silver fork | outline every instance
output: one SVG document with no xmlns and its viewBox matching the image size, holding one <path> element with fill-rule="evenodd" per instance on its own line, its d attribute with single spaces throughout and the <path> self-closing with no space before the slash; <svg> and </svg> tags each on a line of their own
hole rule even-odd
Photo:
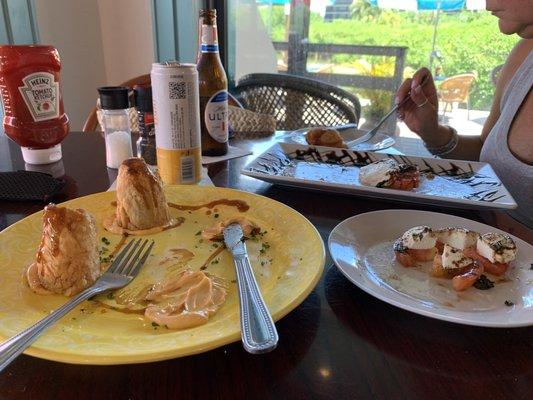
<svg viewBox="0 0 533 400">
<path fill-rule="evenodd" d="M 117 256 L 107 271 L 96 281 L 94 285 L 86 289 L 74 297 L 65 304 L 52 312 L 47 316 L 36 323 L 0 345 L 0 372 L 37 339 L 37 337 L 61 318 L 79 304 L 93 296 L 108 290 L 120 288 L 128 284 L 136 277 L 149 255 L 154 245 L 153 240 L 146 249 L 149 240 L 131 240 Z"/>
<path fill-rule="evenodd" d="M 366 142 L 370 140 L 378 133 L 379 129 L 392 114 L 396 111 L 408 101 L 410 100 L 411 96 L 411 91 L 409 91 L 405 98 L 391 109 L 377 124 L 373 129 L 369 131 L 364 135 L 359 138 L 349 141 L 345 143 L 348 149 L 352 148 L 359 144 Z M 420 86 L 424 86 L 428 80 L 427 76 L 420 84 Z"/>
</svg>

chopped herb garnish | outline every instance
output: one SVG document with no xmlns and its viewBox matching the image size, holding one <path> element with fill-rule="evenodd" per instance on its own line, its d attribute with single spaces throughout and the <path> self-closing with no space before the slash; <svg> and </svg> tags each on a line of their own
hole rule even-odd
<svg viewBox="0 0 533 400">
<path fill-rule="evenodd" d="M 261 266 L 264 266 L 265 265 L 265 261 L 261 261 Z"/>
<path fill-rule="evenodd" d="M 153 322 L 150 324 L 154 327 L 158 327 L 160 325 L 155 322 Z"/>
<path fill-rule="evenodd" d="M 219 216 L 219 215 L 217 212 L 215 215 L 214 213 L 214 218 L 218 218 Z"/>
<path fill-rule="evenodd" d="M 514 302 L 507 300 L 503 303 L 507 306 L 510 307 L 514 305 Z"/>
<path fill-rule="evenodd" d="M 212 247 L 217 248 L 220 246 L 216 243 L 214 243 L 213 242 Z"/>
<path fill-rule="evenodd" d="M 490 289 L 494 287 L 494 282 L 487 278 L 486 275 L 482 274 L 476 281 L 474 284 L 474 287 L 480 290 L 486 290 Z"/>
<path fill-rule="evenodd" d="M 263 243 L 262 246 L 261 250 L 260 248 L 260 253 L 264 254 L 266 251 L 266 250 L 270 248 L 270 245 L 267 243 Z"/>
<path fill-rule="evenodd" d="M 236 283 L 236 280 L 234 279 L 230 281 L 232 282 L 230 283 Z"/>
<path fill-rule="evenodd" d="M 114 299 L 114 292 L 108 292 L 106 296 L 108 300 L 109 298 L 110 300 Z"/>
<path fill-rule="evenodd" d="M 204 265 L 205 266 L 200 267 L 200 270 L 204 270 L 208 267 Z"/>
<path fill-rule="evenodd" d="M 194 235 L 198 236 L 201 235 L 202 231 L 201 230 L 195 233 L 197 234 Z"/>
<path fill-rule="evenodd" d="M 110 242 L 106 237 L 102 237 L 101 241 L 106 245 L 109 245 L 110 243 Z"/>
</svg>

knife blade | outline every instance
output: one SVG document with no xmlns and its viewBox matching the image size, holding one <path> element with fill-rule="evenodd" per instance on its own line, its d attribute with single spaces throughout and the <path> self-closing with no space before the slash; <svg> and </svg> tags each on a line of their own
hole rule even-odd
<svg viewBox="0 0 533 400">
<path fill-rule="evenodd" d="M 228 250 L 232 254 L 235 266 L 238 286 L 240 310 L 241 334 L 243 345 L 246 351 L 253 354 L 265 353 L 273 350 L 276 348 L 279 338 L 275 325 L 263 299 L 254 276 L 248 256 L 242 229 L 238 223 L 234 223 L 227 226 L 223 231 L 224 241 Z"/>
</svg>

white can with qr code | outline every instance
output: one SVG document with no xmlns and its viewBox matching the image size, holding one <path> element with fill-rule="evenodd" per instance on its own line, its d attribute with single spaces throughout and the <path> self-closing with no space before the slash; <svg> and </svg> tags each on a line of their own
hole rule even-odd
<svg viewBox="0 0 533 400">
<path fill-rule="evenodd" d="M 194 184 L 199 182 L 201 178 L 201 153 L 200 130 L 199 97 L 198 75 L 195 64 L 187 64 L 174 61 L 152 64 L 151 77 L 157 156 L 157 163 L 160 176 L 165 184 Z"/>
</svg>

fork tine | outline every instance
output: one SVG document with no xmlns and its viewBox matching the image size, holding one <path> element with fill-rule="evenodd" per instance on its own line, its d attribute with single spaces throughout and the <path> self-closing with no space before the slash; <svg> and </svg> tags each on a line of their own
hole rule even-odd
<svg viewBox="0 0 533 400">
<path fill-rule="evenodd" d="M 116 269 L 115 273 L 119 274 L 123 274 L 123 272 L 128 265 L 132 257 L 139 246 L 139 245 L 142 240 L 143 239 L 134 240 L 134 243 L 135 242 L 133 246 L 125 257 L 123 261 L 120 265 L 121 266 Z"/>
<path fill-rule="evenodd" d="M 138 260 L 140 255 L 146 246 L 147 243 L 149 242 L 148 239 L 145 239 L 138 249 L 133 257 L 127 265 L 123 268 L 121 273 L 124 275 L 130 275 L 131 272 L 136 264 L 137 260 Z"/>
<path fill-rule="evenodd" d="M 132 245 L 134 241 L 135 240 L 132 240 L 121 250 L 114 260 L 111 265 L 108 269 L 107 272 L 114 273 L 117 269 L 121 262 L 121 261 Z"/>
<path fill-rule="evenodd" d="M 140 269 L 144 264 L 146 260 L 150 254 L 153 247 L 155 243 L 153 240 L 150 245 L 142 256 L 137 263 L 129 275 L 134 278 L 139 274 Z"/>
</svg>

